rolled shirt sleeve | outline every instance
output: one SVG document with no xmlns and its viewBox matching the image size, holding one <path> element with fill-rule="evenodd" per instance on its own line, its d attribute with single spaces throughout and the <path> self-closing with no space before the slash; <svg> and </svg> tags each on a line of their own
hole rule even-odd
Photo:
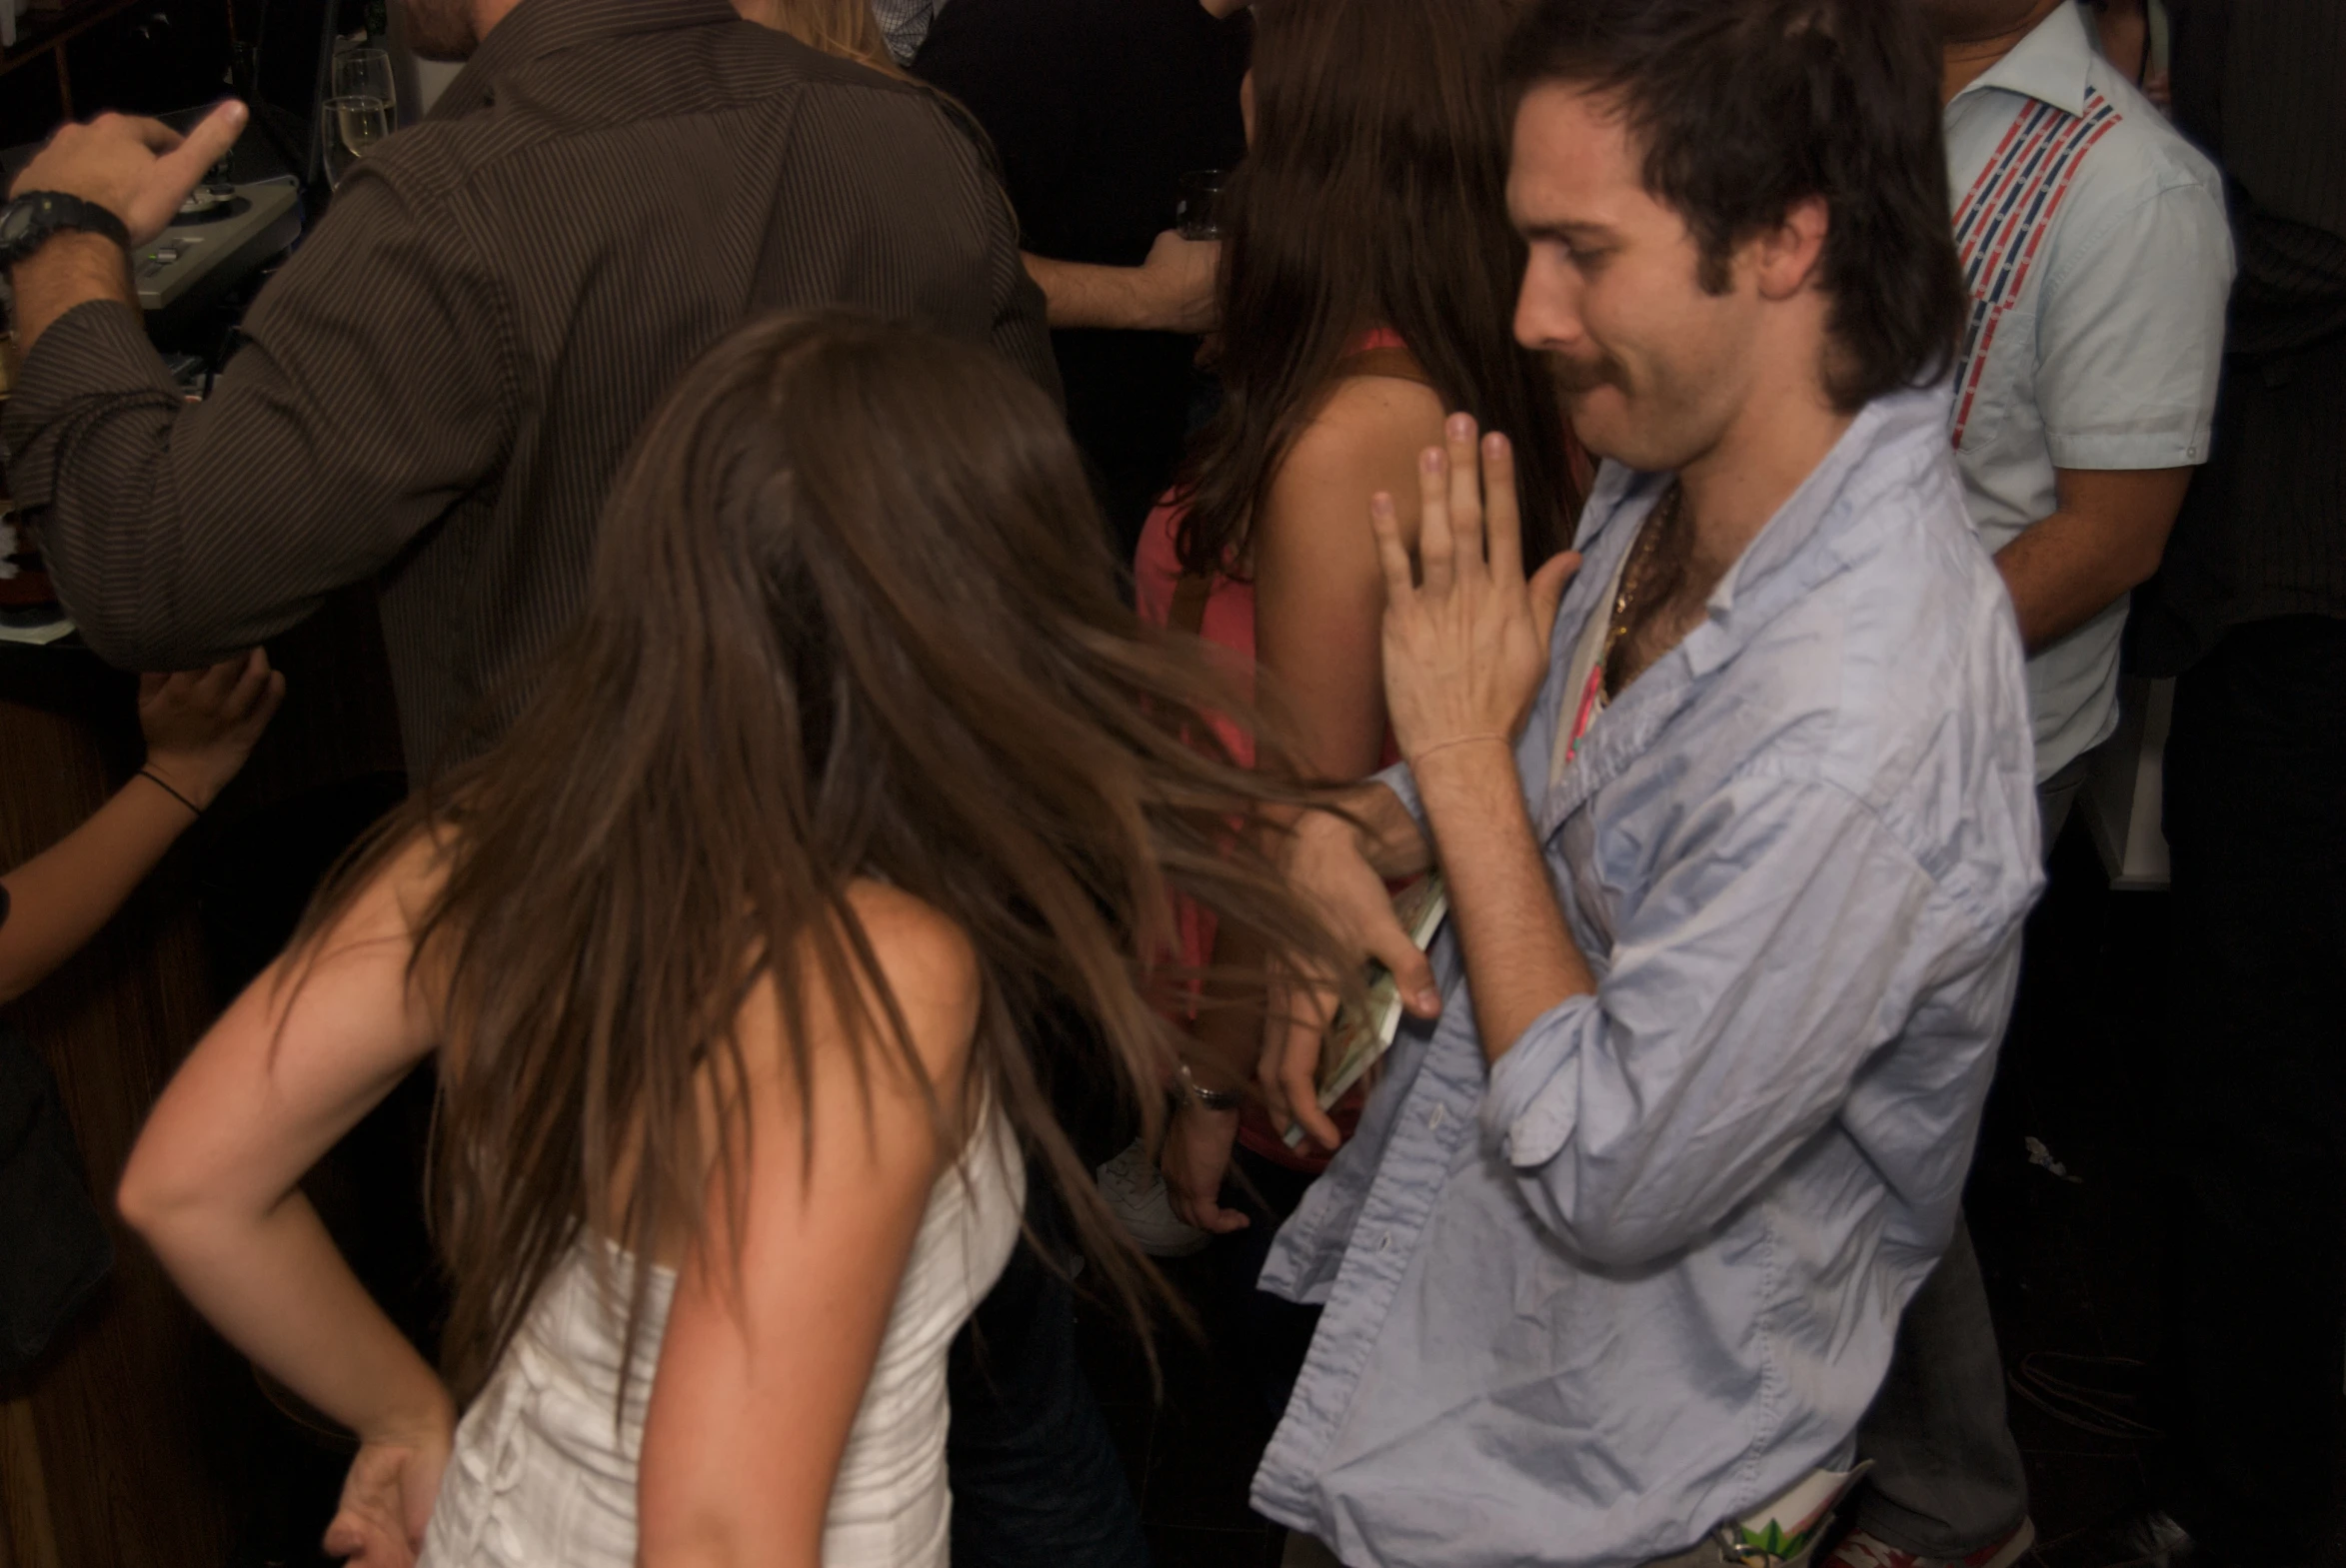
<svg viewBox="0 0 2346 1568">
<path fill-rule="evenodd" d="M 2073 470 L 2146 470 L 2198 465 L 2208 458 L 2234 258 L 2221 195 L 2209 185 L 2181 175 L 2065 243 L 2058 270 L 2048 281 L 2038 332 L 2035 390 L 2053 466 Z"/>
<path fill-rule="evenodd" d="M 1430 822 L 1415 784 L 1412 772 L 1407 762 L 1397 762 L 1371 776 L 1371 782 L 1382 784 L 1392 791 L 1405 811 L 1430 843 L 1432 839 Z"/>
<path fill-rule="evenodd" d="M 1568 998 L 1537 1020 L 1493 1066 L 1481 1111 L 1486 1141 L 1511 1168 L 1527 1205 L 1570 1247 L 1603 1264 L 1629 1267 L 1668 1253 L 1717 1224 L 1832 1117 L 1869 1054 L 1898 1035 L 1923 988 L 1944 978 L 1964 943 L 1926 872 L 1864 804 L 1828 784 L 1744 775 L 1691 812 L 1666 853 L 1672 864 L 1623 918 L 1609 967 L 1594 994 Z"/>
</svg>

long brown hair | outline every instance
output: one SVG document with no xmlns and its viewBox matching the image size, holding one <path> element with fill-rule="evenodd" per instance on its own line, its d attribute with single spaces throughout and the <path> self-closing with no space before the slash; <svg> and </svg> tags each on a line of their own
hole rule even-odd
<svg viewBox="0 0 2346 1568">
<path fill-rule="evenodd" d="M 1235 822 L 1302 795 L 1195 747 L 1203 711 L 1230 706 L 1222 682 L 1190 643 L 1144 630 L 1126 607 L 1077 453 L 1048 397 L 981 347 L 837 315 L 775 317 L 738 330 L 689 372 L 642 434 L 608 505 L 588 602 L 509 736 L 396 816 L 311 913 L 308 942 L 405 843 L 437 838 L 441 882 L 418 926 L 416 975 L 445 1021 L 434 1165 L 436 1233 L 455 1288 L 443 1357 L 460 1396 L 478 1389 L 580 1227 L 622 1241 L 637 1257 L 635 1313 L 659 1237 L 722 1251 L 703 1215 L 711 1172 L 742 1174 L 740 1008 L 760 974 L 774 975 L 797 1086 L 809 1075 L 808 978 L 836 999 L 876 993 L 882 1017 L 850 1022 L 858 1071 L 898 1064 L 928 1091 L 950 1148 L 990 1094 L 1052 1176 L 1086 1247 L 1137 1311 L 1151 1274 L 1110 1216 L 1046 1097 L 1056 1070 L 1111 1071 L 1157 1132 L 1173 1040 L 1153 959 L 1175 949 L 1171 900 L 1183 894 L 1324 962 L 1324 939 Z M 939 1105 L 845 892 L 857 877 L 881 877 L 955 919 L 979 952 L 985 997 L 963 1104 Z M 736 1109 L 706 1146 L 694 1090 L 703 1069 Z M 1073 1005 L 1091 1029 L 1030 1030 L 1046 1010 Z M 624 1199 L 608 1190 L 624 1161 L 639 1172 Z"/>
<path fill-rule="evenodd" d="M 1226 571 L 1243 555 L 1251 520 L 1291 445 L 1310 421 L 1346 344 L 1366 327 L 1394 328 L 1420 362 L 1445 405 L 1511 437 L 1516 449 L 1527 562 L 1541 561 L 1563 545 L 1574 504 L 1553 380 L 1537 356 L 1514 343 L 1511 321 L 1526 251 L 1505 217 L 1509 127 L 1497 69 L 1511 0 L 1258 0 L 1252 61 L 1255 138 L 1222 197 L 1220 413 L 1193 447 L 1180 484 L 1189 505 L 1176 546 L 1186 572 Z"/>
</svg>

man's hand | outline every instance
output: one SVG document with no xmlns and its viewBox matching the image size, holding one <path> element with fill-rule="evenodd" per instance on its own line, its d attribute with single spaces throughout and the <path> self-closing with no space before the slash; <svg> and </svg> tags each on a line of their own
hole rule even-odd
<svg viewBox="0 0 2346 1568">
<path fill-rule="evenodd" d="M 133 249 L 150 242 L 165 229 L 206 171 L 232 148 L 247 121 L 246 106 L 232 100 L 217 107 L 184 138 L 156 120 L 112 114 L 62 128 L 21 172 L 10 192 L 56 191 L 105 207 L 126 225 Z"/>
<path fill-rule="evenodd" d="M 1405 1008 L 1419 1017 L 1434 1017 L 1442 1006 L 1429 961 L 1395 917 L 1386 883 L 1369 859 L 1355 824 L 1321 810 L 1305 812 L 1283 843 L 1279 856 L 1282 875 L 1298 894 L 1315 904 L 1340 949 L 1362 961 L 1380 961 L 1395 975 Z M 1315 1144 L 1332 1151 L 1342 1136 L 1318 1104 L 1316 1078 L 1321 1042 L 1338 1002 L 1339 983 L 1332 972 L 1299 970 L 1274 964 L 1258 1076 L 1273 1123 L 1281 1128 L 1298 1121 Z"/>
<path fill-rule="evenodd" d="M 124 223 L 133 249 L 149 243 L 165 229 L 206 170 L 232 147 L 248 118 L 243 104 L 232 101 L 219 106 L 184 139 L 157 121 L 110 114 L 62 128 L 18 175 L 9 194 L 47 190 L 74 196 L 106 208 Z M 48 327 L 81 304 L 110 299 L 135 312 L 139 309 L 124 254 L 102 236 L 70 231 L 54 237 L 10 271 L 15 297 L 15 333 L 20 352 L 29 355 Z"/>
<path fill-rule="evenodd" d="M 1218 324 L 1217 280 L 1220 248 L 1219 241 L 1192 241 L 1170 229 L 1158 235 L 1140 270 L 1153 328 L 1186 334 L 1210 333 Z"/>
<path fill-rule="evenodd" d="M 1219 242 L 1185 240 L 1175 231 L 1160 233 L 1145 261 L 1138 267 L 1079 263 L 1022 252 L 1023 265 L 1046 296 L 1049 324 L 1056 329 L 1082 328 L 1166 331 L 1192 334 L 1211 332 L 1218 318 L 1217 277 Z"/>
<path fill-rule="evenodd" d="M 1433 752 L 1474 743 L 1508 745 L 1522 725 L 1547 674 L 1549 637 L 1565 584 L 1580 562 L 1577 554 L 1559 554 L 1526 582 L 1522 569 L 1515 479 L 1510 444 L 1495 432 L 1482 440 L 1479 484 L 1475 464 L 1475 422 L 1460 413 L 1446 423 L 1447 450 L 1428 447 L 1419 460 L 1421 585 L 1415 579 L 1389 494 L 1373 497 L 1369 511 L 1388 590 L 1382 637 L 1387 712 L 1400 750 L 1413 767 Z"/>
</svg>

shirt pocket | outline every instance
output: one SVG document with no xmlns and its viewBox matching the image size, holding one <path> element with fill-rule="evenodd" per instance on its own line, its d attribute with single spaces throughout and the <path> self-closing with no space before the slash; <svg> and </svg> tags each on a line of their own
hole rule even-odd
<svg viewBox="0 0 2346 1568">
<path fill-rule="evenodd" d="M 1996 444 L 2015 425 L 2015 410 L 2033 406 L 2036 344 L 2036 291 L 2032 285 L 2022 297 L 1999 312 L 1973 302 L 1973 313 L 1980 318 L 1978 343 L 1958 368 L 1953 434 L 1956 451 L 1974 455 Z"/>
</svg>

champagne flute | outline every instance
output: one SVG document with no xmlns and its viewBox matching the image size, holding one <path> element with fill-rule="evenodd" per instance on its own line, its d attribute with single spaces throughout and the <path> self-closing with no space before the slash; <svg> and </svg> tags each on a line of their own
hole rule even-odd
<svg viewBox="0 0 2346 1568">
<path fill-rule="evenodd" d="M 325 140 L 325 166 L 330 187 L 338 189 L 352 167 L 390 134 L 390 110 L 383 99 L 370 96 L 338 96 L 325 101 L 321 127 Z"/>
<path fill-rule="evenodd" d="M 354 47 L 340 50 L 333 56 L 331 95 L 336 98 L 372 98 L 380 100 L 385 109 L 387 126 L 397 129 L 397 90 L 390 57 L 387 51 L 377 48 Z"/>
</svg>

